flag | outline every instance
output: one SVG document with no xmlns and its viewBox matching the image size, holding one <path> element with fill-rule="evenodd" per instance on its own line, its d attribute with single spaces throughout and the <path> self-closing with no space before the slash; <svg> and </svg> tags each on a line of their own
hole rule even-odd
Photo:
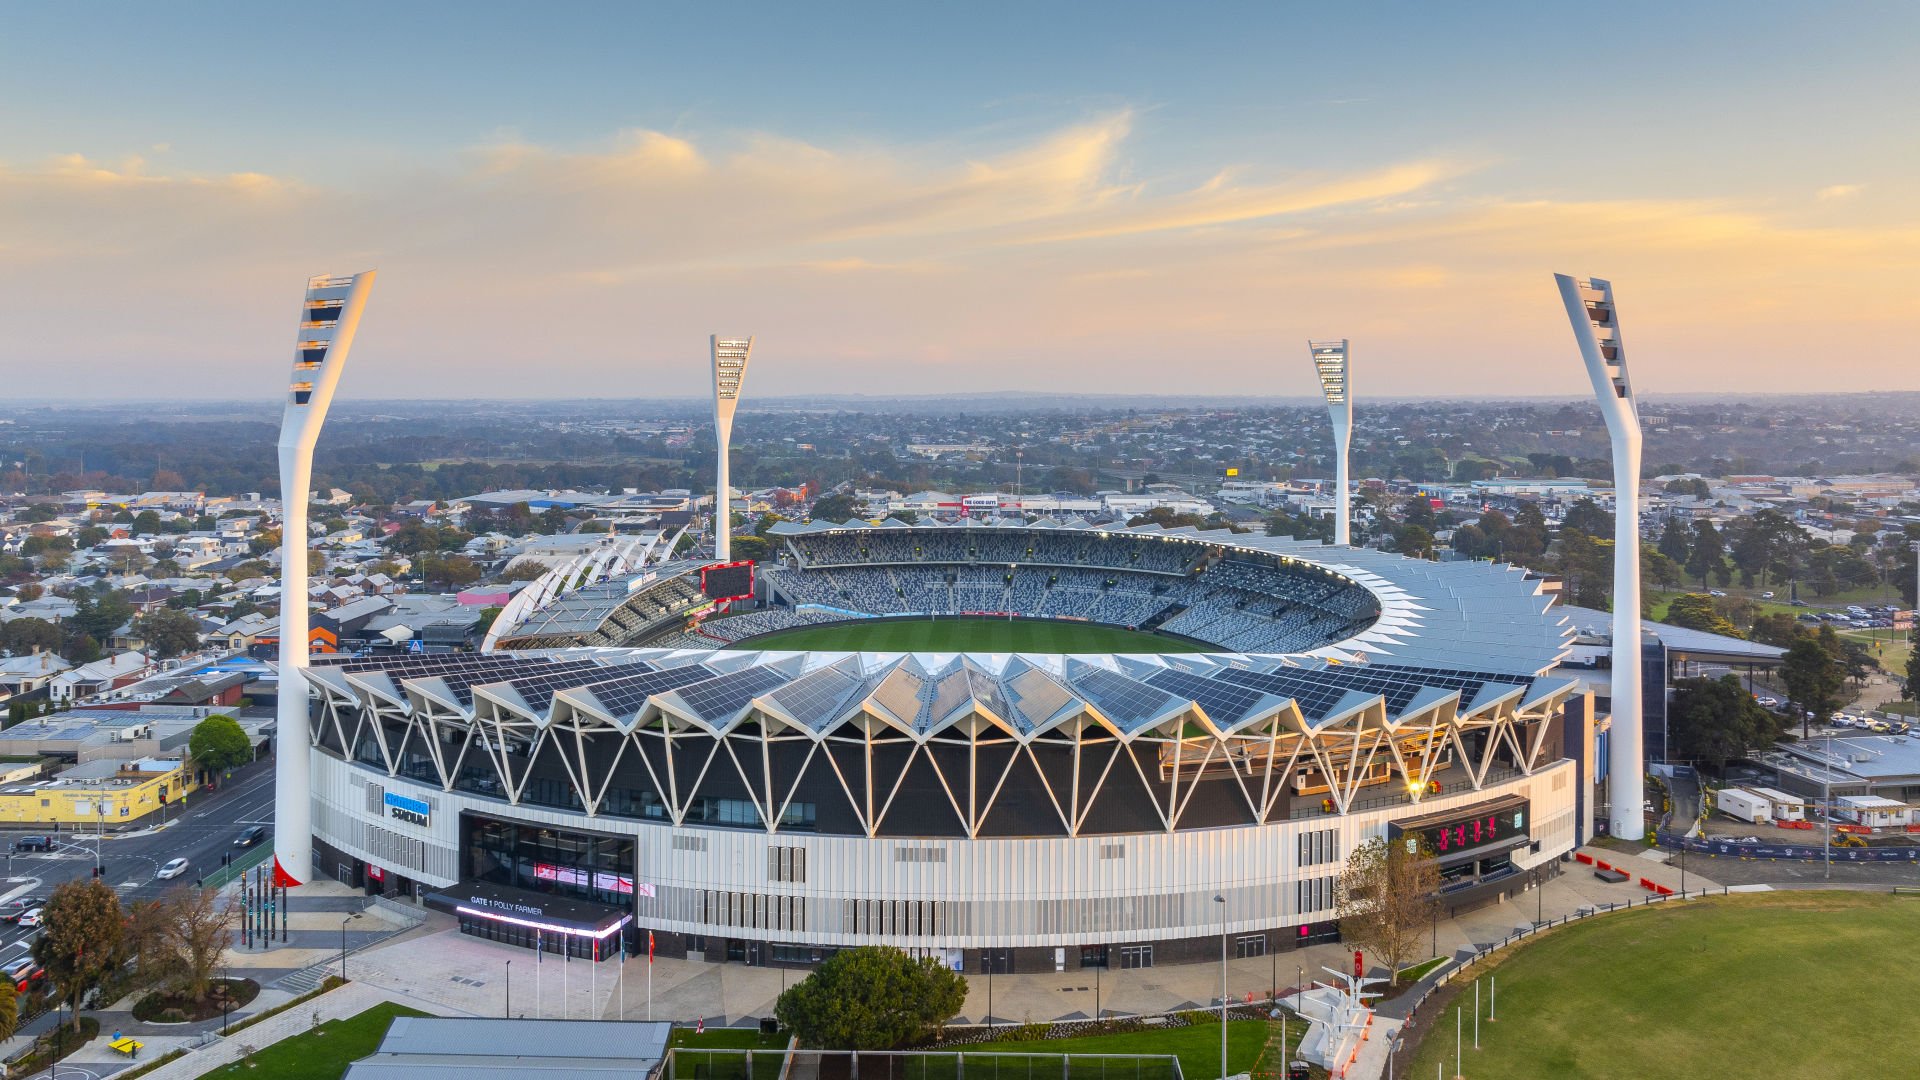
<svg viewBox="0 0 1920 1080">
<path fill-rule="evenodd" d="M 696 1035 L 704 1033 L 704 1016 L 697 1019 L 696 1028 Z"/>
<path fill-rule="evenodd" d="M 656 897 L 656 890 L 654 885 L 650 883 L 640 883 L 634 886 L 634 891 L 640 896 L 651 898 Z"/>
<path fill-rule="evenodd" d="M 543 959 L 544 943 L 544 936 L 542 932 L 536 931 L 536 964 L 541 963 Z"/>
<path fill-rule="evenodd" d="M 648 962 L 650 966 L 653 962 L 655 945 L 654 934 L 650 929 L 648 932 Z"/>
</svg>

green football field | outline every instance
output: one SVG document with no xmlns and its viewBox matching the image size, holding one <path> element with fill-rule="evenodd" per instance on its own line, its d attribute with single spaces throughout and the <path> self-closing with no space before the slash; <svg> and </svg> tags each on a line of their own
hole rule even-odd
<svg viewBox="0 0 1920 1080">
<path fill-rule="evenodd" d="M 802 627 L 733 644 L 730 648 L 793 650 L 893 652 L 907 651 L 942 652 L 1115 653 L 1165 653 L 1206 651 L 1208 647 L 1167 636 L 1100 625 L 1052 620 L 945 617 L 938 619 L 887 620 L 859 620 L 838 624 Z"/>
<path fill-rule="evenodd" d="M 1627 1080 L 1631 1078 L 1712 1077 L 1716 1080 L 1920 1076 L 1920 1062 L 1905 1036 L 1920 989 L 1920 969 L 1910 961 L 1912 944 L 1920 934 L 1920 897 L 1857 893 L 1785 891 L 1662 904 L 1642 911 L 1598 917 L 1545 935 L 1481 970 L 1497 981 L 1498 1022 L 1481 1021 L 1479 1051 L 1472 1049 L 1473 1016 L 1464 1016 L 1463 1075 L 1470 1080 Z M 1448 1004 L 1404 1075 L 1413 1078 L 1455 1074 L 1454 1006 L 1475 1009 L 1471 984 Z"/>
</svg>

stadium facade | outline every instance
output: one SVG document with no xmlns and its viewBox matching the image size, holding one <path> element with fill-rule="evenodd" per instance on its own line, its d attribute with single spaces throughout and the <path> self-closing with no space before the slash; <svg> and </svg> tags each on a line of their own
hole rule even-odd
<svg viewBox="0 0 1920 1080">
<path fill-rule="evenodd" d="M 1592 700 L 1550 670 L 1567 652 L 1572 633 L 1536 580 L 1509 566 L 1430 562 L 1283 538 L 1180 529 L 859 521 L 776 526 L 780 558 L 759 576 L 757 610 L 724 617 L 693 567 L 660 568 L 647 580 L 581 589 L 503 633 L 500 653 L 345 659 L 313 665 L 313 839 L 318 872 L 455 911 L 469 933 L 603 958 L 652 935 L 660 953 L 761 964 L 810 965 L 836 948 L 881 942 L 940 956 L 975 973 L 1144 965 L 1219 955 L 1222 895 L 1236 953 L 1255 956 L 1335 937 L 1336 877 L 1357 844 L 1419 832 L 1438 852 L 1449 905 L 1465 908 L 1514 894 L 1583 838 L 1595 765 Z M 1216 644 L 1214 653 L 1073 655 L 794 652 L 754 637 L 813 622 L 936 617 L 971 612 L 1109 623 Z"/>
</svg>

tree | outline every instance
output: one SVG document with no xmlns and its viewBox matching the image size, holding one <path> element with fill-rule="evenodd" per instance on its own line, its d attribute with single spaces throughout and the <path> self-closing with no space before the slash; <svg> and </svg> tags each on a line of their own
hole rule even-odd
<svg viewBox="0 0 1920 1080">
<path fill-rule="evenodd" d="M 1750 640 L 1760 643 L 1785 648 L 1790 646 L 1796 638 L 1805 633 L 1792 615 L 1782 613 L 1757 616 L 1753 621 L 1749 631 Z"/>
<path fill-rule="evenodd" d="M 856 517 L 856 507 L 851 496 L 843 494 L 829 494 L 814 502 L 808 520 L 837 523 Z"/>
<path fill-rule="evenodd" d="M 1671 625 L 1734 637 L 1741 636 L 1735 625 L 1716 610 L 1712 596 L 1700 593 L 1688 593 L 1674 598 L 1669 605 L 1666 622 Z"/>
<path fill-rule="evenodd" d="M 62 642 L 61 629 L 47 620 L 34 617 L 27 617 L 0 624 L 0 647 L 15 656 L 31 654 L 36 648 L 48 651 L 58 650 Z"/>
<path fill-rule="evenodd" d="M 1418 558 L 1431 558 L 1434 551 L 1434 538 L 1427 528 L 1417 525 L 1399 525 L 1394 531 L 1394 550 L 1402 554 Z"/>
<path fill-rule="evenodd" d="M 0 1042 L 10 1038 L 17 1032 L 19 1024 L 20 995 L 13 993 L 0 993 Z"/>
<path fill-rule="evenodd" d="M 46 969 L 49 979 L 69 1006 L 70 1023 L 77 1027 L 79 1002 L 85 993 L 119 965 L 126 932 L 126 920 L 117 894 L 98 877 L 68 881 L 55 888 L 43 909 L 41 933 L 32 946 L 34 960 Z"/>
<path fill-rule="evenodd" d="M 926 1040 L 964 1006 L 967 990 L 964 978 L 933 957 L 912 958 L 896 947 L 862 946 L 837 952 L 810 975 L 779 996 L 774 1015 L 808 1048 L 850 1050 L 886 1050 Z"/>
<path fill-rule="evenodd" d="M 1702 588 L 1707 586 L 1709 575 L 1724 568 L 1725 542 L 1710 520 L 1701 519 L 1695 523 L 1692 547 L 1686 561 L 1686 568 L 1689 574 L 1697 578 Z"/>
<path fill-rule="evenodd" d="M 1591 536 L 1611 536 L 1615 527 L 1614 515 L 1600 508 L 1594 500 L 1584 497 L 1575 501 L 1568 510 L 1563 521 L 1563 528 L 1577 529 Z"/>
<path fill-rule="evenodd" d="M 1440 879 L 1436 856 L 1417 836 L 1409 835 L 1394 841 L 1375 836 L 1353 850 L 1338 881 L 1338 914 L 1342 939 L 1374 953 L 1396 981 L 1398 970 L 1415 957 L 1437 911 Z"/>
<path fill-rule="evenodd" d="M 768 541 L 760 537 L 751 535 L 740 535 L 732 538 L 732 558 L 739 560 L 751 560 L 762 563 L 767 560 L 769 553 Z"/>
<path fill-rule="evenodd" d="M 1676 681 L 1668 716 L 1674 755 L 1709 764 L 1719 770 L 1731 759 L 1743 756 L 1752 748 L 1769 746 L 1779 735 L 1779 721 L 1755 700 L 1731 673 L 1718 679 L 1695 678 Z"/>
<path fill-rule="evenodd" d="M 1676 518 L 1668 521 L 1658 544 L 1659 552 L 1674 562 L 1683 565 L 1688 561 L 1692 550 L 1692 539 L 1686 526 L 1680 519 Z"/>
<path fill-rule="evenodd" d="M 1905 684 L 1902 689 L 1903 698 L 1909 700 L 1920 699 L 1920 630 L 1916 630 L 1912 640 L 1912 647 L 1907 660 L 1905 675 Z"/>
<path fill-rule="evenodd" d="M 499 575 L 500 580 L 504 582 L 525 581 L 538 579 L 550 569 L 547 565 L 537 560 L 523 558 L 515 561 L 507 566 Z"/>
<path fill-rule="evenodd" d="M 175 994 L 197 1001 L 205 1000 L 213 979 L 232 941 L 232 926 L 238 897 L 230 894 L 224 898 L 219 890 L 175 887 L 160 900 L 161 909 L 159 945 L 172 958 L 165 965 L 168 975 L 166 982 Z"/>
<path fill-rule="evenodd" d="M 216 714 L 207 717 L 195 725 L 190 735 L 188 748 L 190 756 L 201 768 L 213 772 L 220 772 L 246 764 L 253 759 L 253 748 L 250 738 L 231 716 Z"/>
<path fill-rule="evenodd" d="M 149 651 L 163 659 L 174 657 L 193 650 L 200 644 L 200 629 L 198 621 L 184 612 L 162 608 L 133 620 L 133 629 L 136 635 L 146 642 Z"/>
<path fill-rule="evenodd" d="M 449 588 L 459 588 L 477 581 L 484 574 L 478 564 L 466 556 L 454 554 L 442 555 L 422 555 L 419 567 L 423 577 L 428 584 Z"/>
<path fill-rule="evenodd" d="M 1684 583 L 1684 571 L 1680 564 L 1657 549 L 1643 544 L 1641 562 L 1643 580 L 1650 581 L 1660 588 L 1665 589 L 1677 588 Z"/>
<path fill-rule="evenodd" d="M 1536 504 L 1528 503 L 1522 505 L 1513 517 L 1509 527 L 1501 531 L 1502 553 L 1499 557 L 1516 564 L 1528 564 L 1545 552 L 1550 536 L 1544 515 Z M 1483 515 L 1480 522 L 1483 529 L 1488 529 L 1488 515 Z"/>
<path fill-rule="evenodd" d="M 1837 637 L 1830 626 L 1823 626 L 1817 634 L 1800 636 L 1788 649 L 1781 666 L 1781 677 L 1790 700 L 1803 712 L 1802 737 L 1806 738 L 1809 727 L 1807 713 L 1812 713 L 1812 720 L 1824 723 L 1840 705 L 1839 695 L 1845 685 L 1846 673 L 1841 661 Z"/>
</svg>

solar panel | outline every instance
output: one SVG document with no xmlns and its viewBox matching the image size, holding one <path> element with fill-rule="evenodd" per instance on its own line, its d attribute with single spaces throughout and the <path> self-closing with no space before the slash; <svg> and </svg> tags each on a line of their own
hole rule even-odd
<svg viewBox="0 0 1920 1080">
<path fill-rule="evenodd" d="M 767 695 L 768 699 L 807 725 L 817 729 L 837 718 L 841 705 L 864 684 L 860 677 L 835 664 L 815 671 L 776 689 Z"/>
<path fill-rule="evenodd" d="M 691 664 L 680 667 L 614 678 L 606 681 L 587 684 L 584 688 L 613 716 L 624 719 L 636 715 L 650 696 L 714 677 L 712 671 L 698 664 Z"/>
<path fill-rule="evenodd" d="M 1069 682 L 1108 717 L 1118 723 L 1132 725 L 1143 723 L 1159 716 L 1177 702 L 1173 694 L 1108 670 L 1076 661 L 1077 671 L 1070 669 Z"/>
<path fill-rule="evenodd" d="M 1165 670 L 1145 680 L 1150 684 L 1173 692 L 1196 702 L 1218 723 L 1228 726 L 1243 719 L 1271 696 L 1258 690 L 1182 671 Z"/>
<path fill-rule="evenodd" d="M 790 681 L 788 676 L 777 670 L 767 667 L 755 667 L 688 686 L 677 691 L 676 695 L 698 718 L 717 725 L 730 719 L 747 706 L 755 696 Z"/>
</svg>

